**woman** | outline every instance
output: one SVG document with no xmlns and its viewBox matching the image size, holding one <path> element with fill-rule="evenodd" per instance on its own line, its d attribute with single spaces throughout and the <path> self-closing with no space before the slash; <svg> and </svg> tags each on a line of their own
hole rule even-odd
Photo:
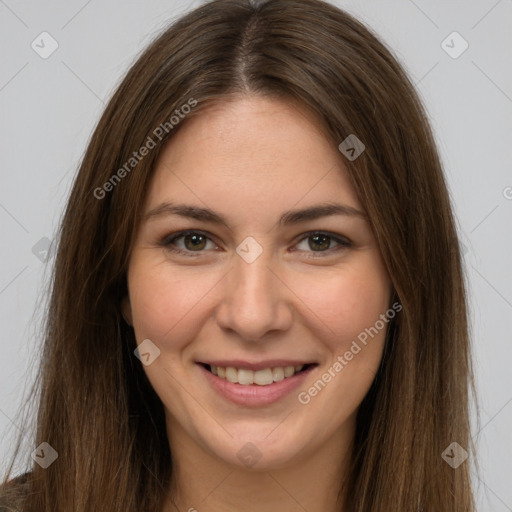
<svg viewBox="0 0 512 512">
<path fill-rule="evenodd" d="M 41 369 L 36 439 L 29 472 L 15 480 L 7 474 L 3 502 L 24 511 L 154 511 L 193 510 L 426 511 L 474 511 L 466 450 L 473 454 L 468 414 L 469 392 L 473 385 L 459 247 L 445 181 L 426 115 L 406 74 L 384 45 L 366 27 L 344 12 L 319 0 L 270 0 L 266 2 L 215 0 L 187 14 L 157 38 L 134 64 L 106 108 L 87 149 L 62 222 Z"/>
</svg>

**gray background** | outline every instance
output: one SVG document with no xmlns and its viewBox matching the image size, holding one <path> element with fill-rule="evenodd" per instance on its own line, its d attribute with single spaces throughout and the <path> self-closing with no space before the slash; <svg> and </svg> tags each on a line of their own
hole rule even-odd
<svg viewBox="0 0 512 512">
<path fill-rule="evenodd" d="M 101 0 L 35 1 L 0 0 L 0 47 L 2 62 L 0 73 L 1 157 L 0 220 L 1 226 L 0 311 L 2 330 L 0 345 L 0 469 L 4 467 L 15 434 L 21 429 L 28 432 L 16 415 L 34 369 L 40 339 L 38 302 L 46 289 L 49 269 L 43 257 L 56 230 L 80 157 L 109 96 L 134 58 L 168 21 L 202 2 Z M 512 436 L 512 388 L 511 383 L 512 273 L 510 268 L 512 199 L 511 147 L 512 81 L 510 53 L 512 46 L 512 0 L 455 1 L 395 0 L 386 2 L 353 0 L 335 2 L 372 27 L 393 50 L 413 78 L 429 112 L 446 171 L 463 242 L 470 295 L 478 392 L 481 405 L 479 430 L 475 422 L 473 436 L 479 448 L 482 480 L 475 480 L 481 511 L 512 511 Z M 39 35 L 45 30 L 59 43 L 56 51 L 45 60 L 30 46 L 34 40 L 40 52 L 50 49 L 51 39 Z M 465 42 L 453 33 L 458 32 L 470 47 L 458 56 Z"/>
</svg>

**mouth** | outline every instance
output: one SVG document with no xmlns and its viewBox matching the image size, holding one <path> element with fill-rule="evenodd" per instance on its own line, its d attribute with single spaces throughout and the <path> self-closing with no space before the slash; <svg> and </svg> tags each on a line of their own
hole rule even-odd
<svg viewBox="0 0 512 512">
<path fill-rule="evenodd" d="M 212 364 L 199 363 L 207 370 L 214 375 L 231 383 L 247 386 L 251 385 L 266 386 L 288 379 L 317 365 L 316 363 L 294 364 L 269 366 L 254 370 L 247 367 L 234 366 L 224 366 Z"/>
<path fill-rule="evenodd" d="M 309 375 L 318 367 L 318 363 L 302 363 L 295 361 L 274 360 L 256 364 L 251 364 L 240 361 L 232 361 L 198 362 L 197 366 L 209 387 L 224 399 L 232 403 L 248 407 L 260 407 L 267 406 L 287 397 L 300 386 L 304 384 Z"/>
</svg>

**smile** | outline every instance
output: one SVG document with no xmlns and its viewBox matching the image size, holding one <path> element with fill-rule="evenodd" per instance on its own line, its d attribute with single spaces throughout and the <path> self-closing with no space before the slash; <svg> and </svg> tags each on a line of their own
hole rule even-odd
<svg viewBox="0 0 512 512">
<path fill-rule="evenodd" d="M 229 367 L 224 367 L 213 365 L 209 365 L 209 370 L 215 375 L 232 383 L 236 383 L 242 385 L 250 385 L 255 384 L 261 386 L 266 386 L 293 376 L 303 370 L 306 365 L 300 365 L 292 366 L 282 366 L 271 368 L 267 368 L 255 371 L 248 369 Z"/>
<path fill-rule="evenodd" d="M 251 407 L 257 407 L 269 405 L 289 395 L 302 384 L 307 377 L 318 365 L 317 363 L 309 363 L 297 364 L 298 362 L 278 360 L 265 362 L 258 364 L 250 364 L 239 361 L 219 361 L 208 363 L 197 363 L 198 367 L 211 388 L 225 399 L 236 404 Z"/>
</svg>

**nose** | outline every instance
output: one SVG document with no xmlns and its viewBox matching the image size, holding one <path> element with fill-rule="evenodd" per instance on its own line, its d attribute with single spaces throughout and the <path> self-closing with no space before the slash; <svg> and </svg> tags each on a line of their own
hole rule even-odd
<svg viewBox="0 0 512 512">
<path fill-rule="evenodd" d="M 293 294 L 278 275 L 277 268 L 266 256 L 265 251 L 254 261 L 249 263 L 236 254 L 234 258 L 234 267 L 227 275 L 223 285 L 221 301 L 216 312 L 217 324 L 224 329 L 235 332 L 245 341 L 260 341 L 270 332 L 286 331 L 292 325 L 293 315 L 291 299 Z"/>
</svg>

